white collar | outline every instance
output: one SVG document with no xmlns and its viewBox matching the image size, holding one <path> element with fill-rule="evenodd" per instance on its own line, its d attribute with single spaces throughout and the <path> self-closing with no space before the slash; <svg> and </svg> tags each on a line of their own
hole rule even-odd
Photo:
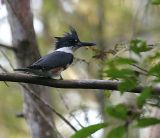
<svg viewBox="0 0 160 138">
<path fill-rule="evenodd" d="M 67 53 L 73 54 L 73 47 L 71 46 L 69 47 L 63 47 L 55 50 L 55 51 L 59 51 Z"/>
</svg>

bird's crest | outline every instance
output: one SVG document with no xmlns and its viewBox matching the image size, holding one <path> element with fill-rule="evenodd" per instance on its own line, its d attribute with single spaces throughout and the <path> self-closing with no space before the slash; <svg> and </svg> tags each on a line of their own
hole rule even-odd
<svg viewBox="0 0 160 138">
<path fill-rule="evenodd" d="M 66 32 L 62 37 L 55 37 L 56 39 L 56 49 L 63 47 L 66 47 L 75 46 L 75 44 L 79 42 L 79 40 L 78 35 L 76 31 L 73 27 L 70 27 L 70 32 Z"/>
</svg>

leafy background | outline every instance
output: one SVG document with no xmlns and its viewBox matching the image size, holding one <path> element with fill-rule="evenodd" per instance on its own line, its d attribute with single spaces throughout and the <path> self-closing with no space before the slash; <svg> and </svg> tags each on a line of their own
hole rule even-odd
<svg viewBox="0 0 160 138">
<path fill-rule="evenodd" d="M 138 138 L 140 128 L 146 127 L 160 123 L 160 119 L 150 116 L 150 110 L 154 107 L 159 107 L 159 97 L 154 95 L 152 91 L 152 86 L 158 83 L 160 79 L 159 50 L 159 43 L 160 25 L 159 17 L 160 13 L 159 6 L 160 0 L 119 0 L 69 0 L 33 0 L 31 4 L 34 16 L 34 25 L 37 35 L 37 40 L 39 44 L 39 48 L 43 56 L 54 49 L 54 36 L 60 36 L 67 31 L 70 25 L 76 28 L 81 40 L 87 41 L 91 40 L 97 43 L 96 49 L 80 49 L 75 53 L 76 59 L 73 65 L 63 73 L 63 77 L 69 79 L 86 79 L 90 78 L 119 80 L 122 81 L 118 88 L 120 92 L 112 92 L 107 90 L 103 91 L 95 90 L 71 90 L 53 89 L 53 98 L 54 108 L 71 121 L 76 128 L 81 130 L 75 134 L 61 119 L 55 116 L 57 128 L 65 137 L 82 138 L 86 137 L 94 133 L 93 137 L 98 137 L 116 138 L 117 134 L 120 138 L 127 137 Z M 23 100 L 20 91 L 20 87 L 14 83 L 7 83 L 9 86 L 4 83 L 0 83 L 0 137 L 5 138 L 29 138 L 28 128 L 24 120 L 16 117 L 17 112 L 21 112 Z M 11 45 L 11 39 L 5 6 L 1 2 L 0 9 L 0 42 Z M 13 54 L 7 51 L 2 51 L 0 57 L 0 65 L 12 72 L 12 69 L 2 53 L 5 52 L 14 67 L 16 67 Z M 131 90 L 139 84 L 146 87 L 141 94 L 129 94 L 125 92 Z M 76 117 L 82 125 L 81 127 L 75 120 Z M 106 128 L 103 133 L 102 128 Z M 95 133 L 98 130 L 102 130 Z"/>
</svg>

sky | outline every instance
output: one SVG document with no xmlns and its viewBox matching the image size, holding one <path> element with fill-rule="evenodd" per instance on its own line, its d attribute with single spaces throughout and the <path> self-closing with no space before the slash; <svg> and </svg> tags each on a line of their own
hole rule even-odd
<svg viewBox="0 0 160 138">
<path fill-rule="evenodd" d="M 0 5 L 0 43 L 2 43 L 6 44 L 11 45 L 12 41 L 10 26 L 9 26 L 7 18 L 7 13 L 6 6 L 4 5 Z M 35 18 L 34 19 L 34 27 L 37 34 L 38 34 L 42 33 L 43 29 L 43 25 L 39 19 Z"/>
</svg>

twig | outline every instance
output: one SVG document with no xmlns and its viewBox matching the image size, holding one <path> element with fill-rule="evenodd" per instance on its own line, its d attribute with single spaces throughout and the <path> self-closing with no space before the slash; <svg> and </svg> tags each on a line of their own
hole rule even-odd
<svg viewBox="0 0 160 138">
<path fill-rule="evenodd" d="M 75 64 L 75 62 L 82 62 L 87 64 L 88 65 L 91 63 L 85 60 L 86 59 L 74 58 L 74 61 L 76 61 L 72 64 Z"/>
<path fill-rule="evenodd" d="M 33 103 L 34 108 L 35 107 L 42 117 L 42 119 L 43 117 L 45 121 L 49 124 L 52 129 L 54 128 L 53 124 L 49 121 L 48 121 L 46 116 L 37 105 L 35 101 L 33 100 L 32 99 Z M 19 83 L 23 88 L 27 90 L 27 92 L 31 94 L 33 96 L 39 101 L 42 102 L 42 100 L 38 95 L 35 94 L 35 92 L 28 88 L 26 85 Z M 39 98 L 37 98 L 38 96 Z M 40 101 L 39 99 L 40 99 L 41 99 Z"/>
<path fill-rule="evenodd" d="M 147 70 L 143 68 L 138 66 L 139 65 L 134 64 L 130 64 L 133 66 L 139 69 L 147 74 L 148 74 L 148 71 Z"/>
<path fill-rule="evenodd" d="M 10 50 L 16 52 L 16 48 L 15 47 L 3 44 L 0 43 L 0 48 L 5 48 L 3 49 Z"/>
<path fill-rule="evenodd" d="M 1 64 L 0 67 L 3 72 L 8 72 Z"/>
<path fill-rule="evenodd" d="M 144 75 L 148 75 L 149 74 L 147 70 L 135 64 L 130 64 L 133 66 L 141 70 L 142 71 L 144 72 L 137 72 L 143 74 Z M 152 76 L 160 78 L 158 77 L 160 76 L 153 74 L 151 74 Z"/>
<path fill-rule="evenodd" d="M 24 118 L 24 116 L 25 116 L 23 112 L 18 112 L 17 114 L 16 112 L 16 117 L 20 118 Z"/>
<path fill-rule="evenodd" d="M 14 69 L 14 68 L 10 60 L 9 59 L 9 58 L 3 50 L 0 50 L 3 56 L 5 57 L 9 64 L 12 69 Z"/>
<path fill-rule="evenodd" d="M 1 65 L 0 64 L 0 69 L 4 72 L 9 72 Z M 5 80 L 4 82 L 7 87 L 9 87 L 9 86 Z"/>
<path fill-rule="evenodd" d="M 50 105 L 45 101 L 42 99 L 31 90 L 28 89 L 25 85 L 21 84 L 26 90 L 30 92 L 33 96 L 47 107 L 58 116 L 67 124 L 76 132 L 77 130 L 66 118 L 59 113 Z"/>
<path fill-rule="evenodd" d="M 69 112 L 69 114 L 73 119 L 74 117 L 74 120 L 78 123 L 81 128 L 85 128 L 84 127 L 80 122 L 75 116 L 74 114 Z M 59 94 L 61 99 L 64 104 L 65 108 L 69 111 L 69 107 L 66 102 L 63 96 L 63 95 L 60 94 L 62 93 Z"/>
</svg>

